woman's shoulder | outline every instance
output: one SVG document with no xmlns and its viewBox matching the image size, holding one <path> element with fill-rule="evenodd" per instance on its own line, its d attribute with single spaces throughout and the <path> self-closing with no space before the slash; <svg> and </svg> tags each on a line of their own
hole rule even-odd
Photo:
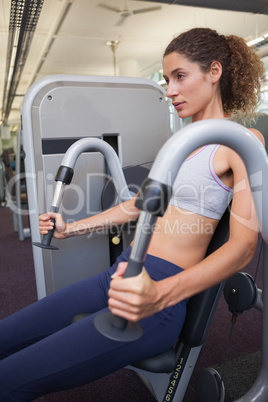
<svg viewBox="0 0 268 402">
<path fill-rule="evenodd" d="M 225 146 L 220 146 L 219 153 L 223 159 L 225 158 L 227 164 L 232 171 L 237 171 L 237 169 L 241 170 L 241 167 L 245 165 L 244 164 L 241 158 L 232 148 Z M 251 131 L 258 139 L 262 144 L 264 146 L 265 146 L 265 142 L 264 138 L 260 132 L 257 129 L 251 128 L 248 130 Z"/>
<path fill-rule="evenodd" d="M 263 145 L 265 145 L 265 141 L 263 135 L 262 136 L 261 132 L 254 128 L 249 128 L 250 131 L 260 140 Z"/>
<path fill-rule="evenodd" d="M 219 149 L 218 153 L 222 155 L 222 157 L 226 157 L 228 159 L 229 157 L 232 158 L 235 156 L 233 155 L 237 155 L 235 151 L 231 148 L 223 145 L 221 145 Z M 250 131 L 258 138 L 261 143 L 265 146 L 265 141 L 263 136 L 261 133 L 261 132 L 254 128 L 249 128 L 249 132 Z"/>
</svg>

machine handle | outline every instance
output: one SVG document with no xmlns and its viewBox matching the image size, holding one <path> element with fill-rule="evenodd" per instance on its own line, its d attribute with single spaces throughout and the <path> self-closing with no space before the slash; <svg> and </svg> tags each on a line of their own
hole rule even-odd
<svg viewBox="0 0 268 402">
<path fill-rule="evenodd" d="M 129 259 L 128 265 L 125 273 L 123 277 L 126 278 L 133 277 L 138 275 L 141 273 L 144 262 L 137 262 L 131 259 Z M 125 319 L 121 317 L 114 315 L 113 314 L 112 324 L 116 327 L 121 329 L 125 329 L 127 327 L 128 323 L 129 322 Z"/>
<path fill-rule="evenodd" d="M 53 237 L 54 232 L 56 227 L 55 224 L 55 219 L 53 218 L 51 218 L 51 220 L 54 224 L 54 225 L 53 229 L 49 230 L 47 234 L 43 235 L 43 238 L 41 243 L 39 242 L 33 242 L 33 245 L 43 248 L 53 250 L 58 250 L 58 247 L 54 246 L 50 244 Z"/>
<path fill-rule="evenodd" d="M 143 261 L 136 261 L 130 258 L 128 264 L 126 271 L 123 277 L 126 278 L 128 278 L 136 276 L 140 274 L 142 270 L 144 263 Z"/>
<path fill-rule="evenodd" d="M 111 312 L 105 312 L 100 314 L 95 317 L 94 322 L 95 326 L 100 333 L 109 338 L 118 341 L 126 342 L 131 341 L 137 340 L 141 337 L 143 332 L 142 328 L 139 324 L 135 322 L 131 322 L 121 317 L 111 314 Z M 143 266 L 143 262 L 137 262 L 130 258 L 124 277 L 130 277 L 138 275 L 141 271 Z"/>
<path fill-rule="evenodd" d="M 51 241 L 53 237 L 54 232 L 56 227 L 55 225 L 55 219 L 53 218 L 51 218 L 51 221 L 52 223 L 53 221 L 54 225 L 53 229 L 49 230 L 47 234 L 43 235 L 42 245 L 43 244 L 45 246 L 50 246 Z"/>
</svg>

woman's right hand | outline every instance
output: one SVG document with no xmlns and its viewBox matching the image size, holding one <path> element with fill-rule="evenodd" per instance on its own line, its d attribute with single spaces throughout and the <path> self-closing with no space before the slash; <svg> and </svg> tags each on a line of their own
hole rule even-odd
<svg viewBox="0 0 268 402">
<path fill-rule="evenodd" d="M 58 213 L 49 212 L 47 213 L 39 216 L 39 230 L 41 235 L 44 235 L 48 233 L 48 231 L 53 229 L 54 227 L 54 222 L 50 219 L 54 218 L 55 220 L 55 230 L 53 234 L 53 237 L 59 239 L 64 239 L 68 236 L 66 236 L 66 231 L 67 225 L 60 214 Z"/>
</svg>

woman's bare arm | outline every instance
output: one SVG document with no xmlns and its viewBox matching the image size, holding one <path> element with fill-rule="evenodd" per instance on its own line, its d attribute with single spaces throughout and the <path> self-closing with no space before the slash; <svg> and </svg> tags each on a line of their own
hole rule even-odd
<svg viewBox="0 0 268 402">
<path fill-rule="evenodd" d="M 136 220 L 140 213 L 139 209 L 135 207 L 135 203 L 136 197 L 133 198 L 107 210 L 98 214 L 75 222 L 67 223 L 63 220 L 61 214 L 49 212 L 39 216 L 39 226 L 40 234 L 44 235 L 48 233 L 48 231 L 53 229 L 54 225 L 50 218 L 54 218 L 56 227 L 54 233 L 54 237 L 60 239 L 64 239 L 69 237 L 87 234 L 101 229 L 110 228 L 115 226 L 119 226 L 130 221 Z"/>
</svg>

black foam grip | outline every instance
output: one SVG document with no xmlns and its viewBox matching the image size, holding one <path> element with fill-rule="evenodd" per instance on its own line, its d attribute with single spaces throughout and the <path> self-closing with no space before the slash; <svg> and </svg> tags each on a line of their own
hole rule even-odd
<svg viewBox="0 0 268 402">
<path fill-rule="evenodd" d="M 52 230 L 49 230 L 47 234 L 43 235 L 42 244 L 45 246 L 50 246 L 51 241 L 53 237 L 53 233 L 54 233 L 56 227 L 55 224 L 55 219 L 53 218 L 51 218 L 51 220 L 54 224 L 54 226 Z"/>
<path fill-rule="evenodd" d="M 143 264 L 143 262 L 137 262 L 131 259 L 129 259 L 128 265 L 126 271 L 124 275 L 124 278 L 127 278 L 136 276 L 140 274 L 142 270 Z M 112 321 L 113 325 L 118 328 L 123 329 L 125 329 L 128 323 L 129 322 L 125 319 L 121 317 L 114 315 Z"/>
<path fill-rule="evenodd" d="M 60 181 L 63 183 L 68 184 L 66 185 L 70 184 L 73 177 L 74 172 L 72 168 L 65 166 L 61 165 L 58 170 L 55 179 L 55 181 Z"/>
<path fill-rule="evenodd" d="M 135 204 L 136 207 L 155 216 L 163 216 L 167 208 L 170 199 L 172 194 L 172 187 L 162 183 L 149 178 L 146 178 L 142 184 L 136 199 Z"/>
</svg>

